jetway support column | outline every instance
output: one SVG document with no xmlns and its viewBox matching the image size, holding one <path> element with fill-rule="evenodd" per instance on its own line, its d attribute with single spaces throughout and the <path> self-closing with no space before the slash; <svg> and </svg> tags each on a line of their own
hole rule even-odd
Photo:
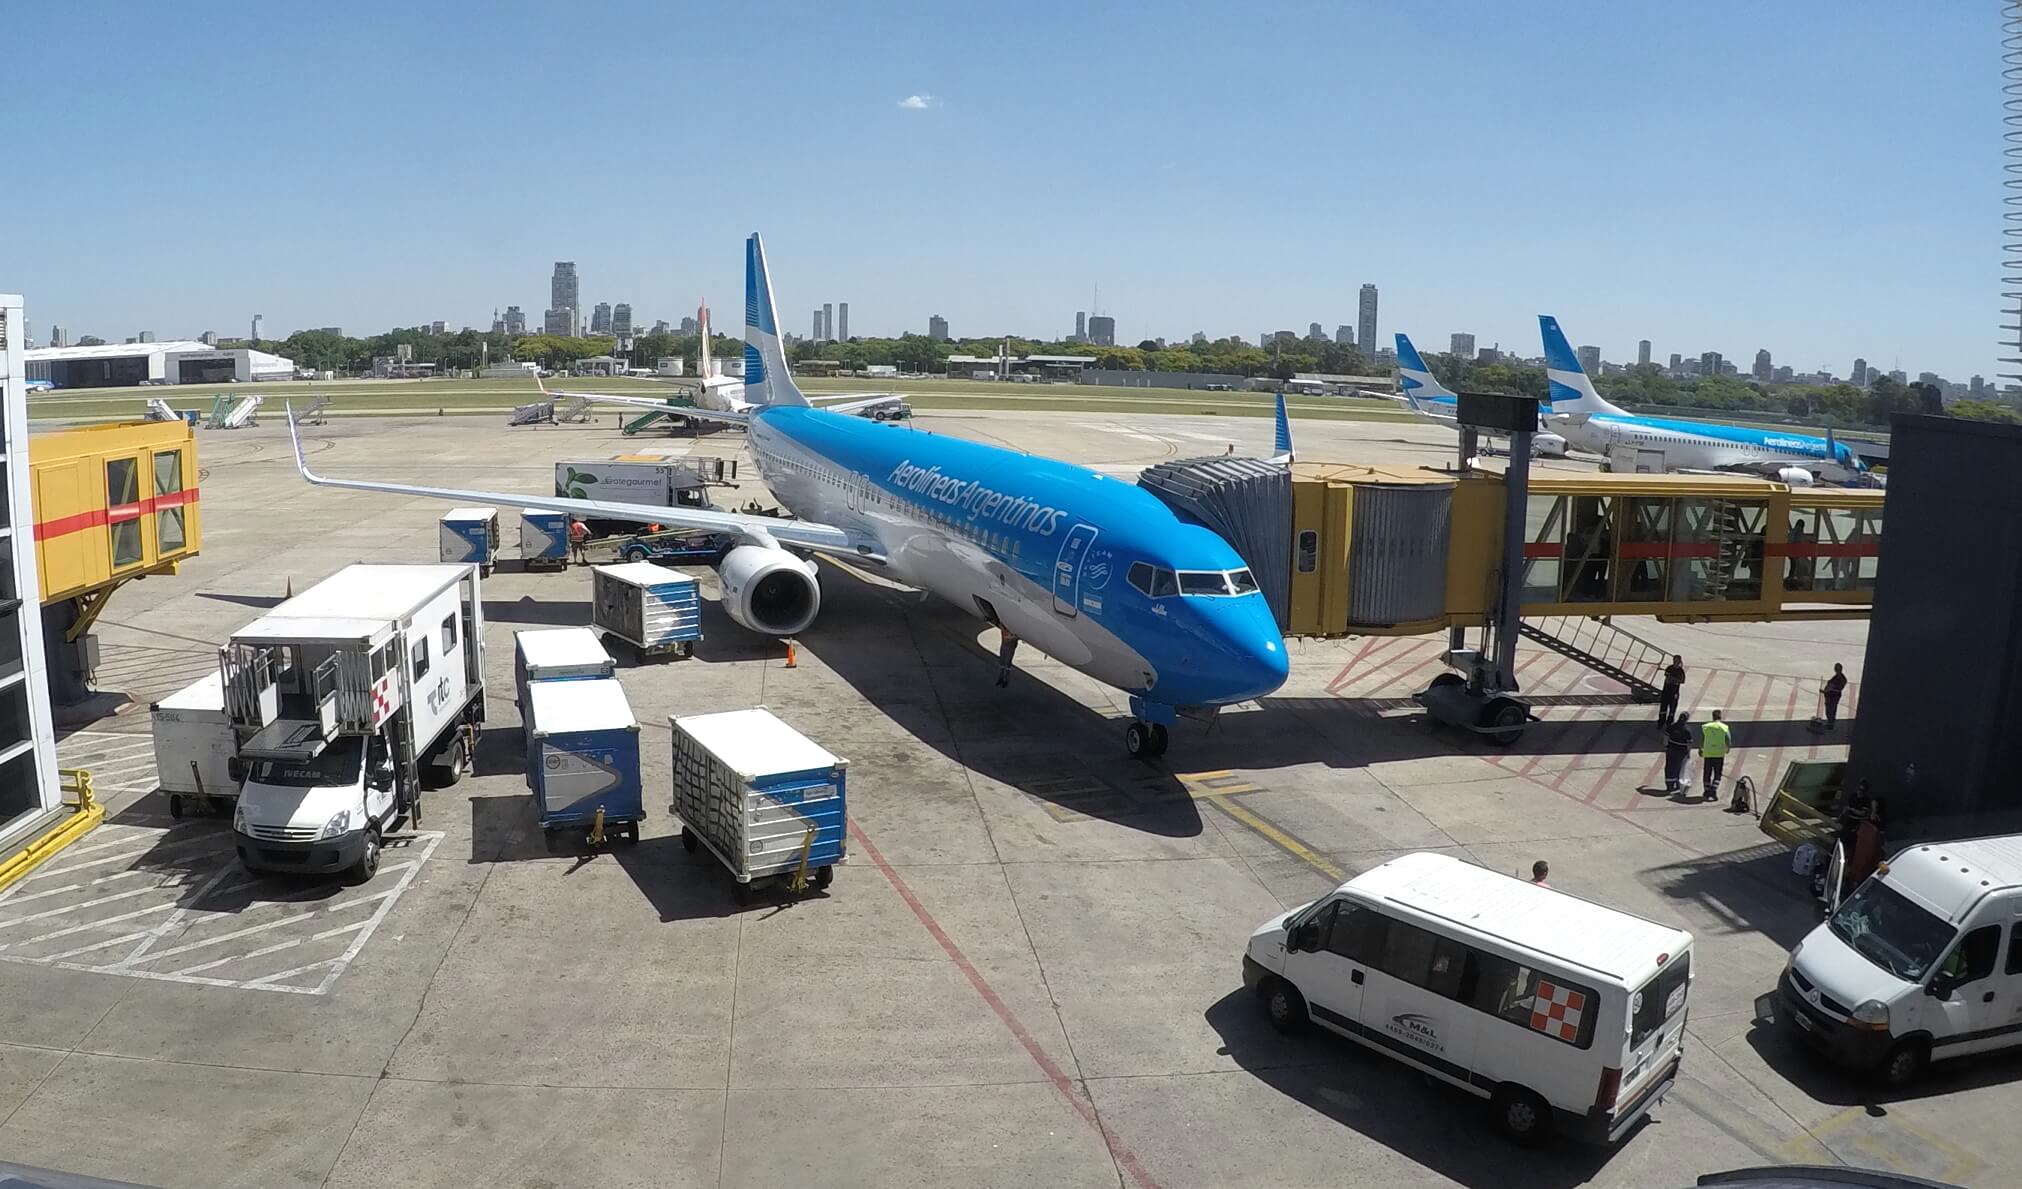
<svg viewBox="0 0 2022 1189">
<path fill-rule="evenodd" d="M 1518 690 L 1514 666 L 1520 616 L 1522 561 L 1525 541 L 1532 431 L 1516 430 L 1511 433 L 1509 462 L 1506 471 L 1506 501 L 1501 582 L 1495 626 L 1495 670 L 1499 688 L 1509 691 Z"/>
</svg>

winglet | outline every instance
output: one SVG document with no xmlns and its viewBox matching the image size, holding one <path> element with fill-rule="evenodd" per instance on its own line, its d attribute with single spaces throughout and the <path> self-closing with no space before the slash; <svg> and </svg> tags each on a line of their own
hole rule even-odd
<svg viewBox="0 0 2022 1189">
<path fill-rule="evenodd" d="M 308 468 L 300 441 L 298 428 L 292 408 L 292 401 L 284 402 L 284 410 L 290 434 L 295 460 L 300 473 L 310 484 L 317 484 L 321 482 Z"/>
<path fill-rule="evenodd" d="M 1293 461 L 1293 447 L 1285 394 L 1281 388 L 1276 395 L 1275 410 L 1274 461 L 1288 464 Z"/>
</svg>

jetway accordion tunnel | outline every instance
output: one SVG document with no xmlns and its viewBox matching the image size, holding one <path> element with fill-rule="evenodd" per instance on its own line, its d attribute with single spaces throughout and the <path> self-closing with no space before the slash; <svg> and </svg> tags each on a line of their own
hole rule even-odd
<svg viewBox="0 0 2022 1189">
<path fill-rule="evenodd" d="M 1879 556 L 1884 492 L 1864 489 L 1802 488 L 1741 476 L 1531 472 L 1519 607 L 1523 618 L 1644 616 L 1686 622 L 1866 617 L 1872 601 Z M 1245 558 L 1287 636 L 1416 635 L 1451 627 L 1481 626 L 1491 614 L 1499 588 L 1506 491 L 1502 474 L 1304 462 L 1286 467 L 1255 459 L 1220 457 L 1166 463 L 1143 471 L 1139 481 L 1183 517 L 1220 533 Z"/>
</svg>

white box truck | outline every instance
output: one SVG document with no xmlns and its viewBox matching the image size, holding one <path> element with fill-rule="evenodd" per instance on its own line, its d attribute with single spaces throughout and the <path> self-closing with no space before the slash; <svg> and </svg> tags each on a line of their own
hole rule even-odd
<svg viewBox="0 0 2022 1189">
<path fill-rule="evenodd" d="M 239 857 L 249 868 L 299 872 L 350 871 L 367 879 L 377 870 L 382 837 L 397 818 L 418 822 L 422 790 L 456 783 L 469 760 L 470 732 L 485 716 L 483 628 L 478 569 L 471 565 L 353 565 L 287 601 L 233 635 L 221 652 L 220 672 L 243 775 L 233 826 Z"/>
<path fill-rule="evenodd" d="M 225 711 L 222 675 L 215 672 L 151 705 L 152 730 L 159 789 L 168 793 L 170 816 L 180 819 L 192 801 L 207 808 L 218 800 L 235 797 L 239 788 L 233 772 L 237 741 Z"/>
<path fill-rule="evenodd" d="M 555 463 L 555 494 L 566 498 L 617 501 L 645 505 L 713 509 L 709 496 L 709 484 L 726 482 L 726 460 L 719 459 L 654 458 L 636 455 L 602 460 L 563 461 Z M 636 522 L 585 518 L 592 534 L 600 537 L 620 533 L 636 533 L 640 528 Z M 734 480 L 736 467 L 731 462 L 727 474 Z"/>
</svg>

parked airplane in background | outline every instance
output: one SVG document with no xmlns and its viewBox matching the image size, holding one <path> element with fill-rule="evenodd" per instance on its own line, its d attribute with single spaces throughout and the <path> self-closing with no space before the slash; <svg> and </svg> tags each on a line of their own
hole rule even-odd
<svg viewBox="0 0 2022 1189">
<path fill-rule="evenodd" d="M 794 636 L 815 621 L 822 596 L 810 552 L 877 568 L 898 582 L 930 591 L 1080 672 L 1128 692 L 1133 717 L 1124 738 L 1131 755 L 1162 753 L 1177 711 L 1207 711 L 1272 693 L 1288 676 L 1287 650 L 1265 597 L 1237 552 L 1215 532 L 1183 520 L 1148 490 L 1085 468 L 1019 452 L 812 407 L 788 372 L 760 238 L 747 240 L 746 409 L 707 412 L 712 419 L 744 424 L 762 478 L 797 520 L 687 508 L 322 478 L 310 473 L 296 441 L 297 467 L 311 484 L 478 504 L 530 505 L 569 513 L 733 534 L 738 541 L 719 565 L 723 607 L 741 626 L 775 636 Z"/>
<path fill-rule="evenodd" d="M 1601 398 L 1553 316 L 1539 315 L 1551 401 L 1550 427 L 1575 448 L 1612 459 L 1619 450 L 1661 457 L 1661 468 L 1671 471 L 1711 470 L 1748 472 L 1795 485 L 1810 485 L 1817 477 L 1841 482 L 1868 474 L 1867 466 L 1852 449 L 1832 437 L 1699 421 L 1645 417 L 1627 412 Z"/>
<path fill-rule="evenodd" d="M 47 379 L 29 378 L 24 381 L 26 392 L 51 391 L 57 387 L 52 380 Z"/>
<path fill-rule="evenodd" d="M 743 378 L 717 374 L 712 360 L 709 312 L 706 302 L 697 309 L 700 332 L 697 378 L 671 378 L 667 383 L 691 390 L 694 409 L 740 414 L 749 413 L 758 407 L 745 398 L 746 382 Z M 902 395 L 891 393 L 869 394 L 834 394 L 811 399 L 809 404 L 836 412 L 854 414 L 884 420 L 908 415 Z M 633 395 L 551 390 L 541 385 L 544 396 L 582 398 L 598 404 L 630 406 L 687 413 L 689 406 L 671 406 L 665 400 Z"/>
<path fill-rule="evenodd" d="M 1401 396 L 1391 398 L 1404 401 L 1420 416 L 1458 431 L 1456 395 L 1436 379 L 1406 335 L 1399 333 L 1395 335 Z M 1541 428 L 1532 438 L 1532 456 L 1565 458 L 1569 443 L 1563 436 Z M 1541 418 L 1547 410 L 1540 408 Z"/>
</svg>

